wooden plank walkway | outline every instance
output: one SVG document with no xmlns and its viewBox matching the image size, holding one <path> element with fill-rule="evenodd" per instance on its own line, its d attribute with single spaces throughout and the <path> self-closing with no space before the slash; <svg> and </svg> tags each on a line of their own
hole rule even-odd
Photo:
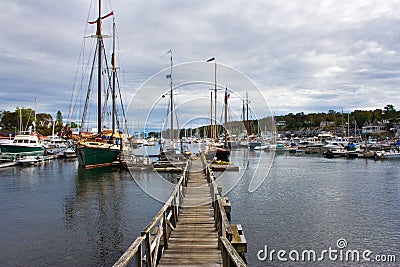
<svg viewBox="0 0 400 267">
<path fill-rule="evenodd" d="M 158 266 L 222 266 L 222 259 L 221 252 L 218 247 L 218 234 L 215 226 L 214 213 L 212 205 L 212 200 L 209 187 L 203 169 L 201 160 L 195 158 L 192 163 L 189 173 L 189 177 L 181 213 L 175 230 L 173 231 L 169 240 L 168 247 L 164 252 Z"/>
</svg>

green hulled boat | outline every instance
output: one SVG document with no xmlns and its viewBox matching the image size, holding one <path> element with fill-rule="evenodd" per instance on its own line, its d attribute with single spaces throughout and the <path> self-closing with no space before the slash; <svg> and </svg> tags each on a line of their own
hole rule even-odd
<svg viewBox="0 0 400 267">
<path fill-rule="evenodd" d="M 87 169 L 92 168 L 107 166 L 109 166 L 120 159 L 121 150 L 119 145 L 103 143 L 104 142 L 79 142 L 76 148 L 78 161 L 80 165 Z"/>
<path fill-rule="evenodd" d="M 111 64 L 107 62 L 104 41 L 105 37 L 102 33 L 102 21 L 109 17 L 114 15 L 113 11 L 103 16 L 102 11 L 102 0 L 98 0 L 98 19 L 88 23 L 97 25 L 96 34 L 91 36 L 97 39 L 96 49 L 93 56 L 98 58 L 92 61 L 93 63 L 97 62 L 97 101 L 96 105 L 97 109 L 97 133 L 92 134 L 88 133 L 83 133 L 84 126 L 87 118 L 86 117 L 89 99 L 94 80 L 91 72 L 85 106 L 82 118 L 80 138 L 75 147 L 79 165 L 86 169 L 107 166 L 111 165 L 119 161 L 122 149 L 122 135 L 116 130 L 117 126 L 116 92 L 117 82 L 117 67 L 115 61 L 116 58 L 115 53 L 116 40 L 115 23 L 113 23 L 113 41 L 111 57 Z M 103 115 L 110 114 L 112 121 L 112 128 L 107 130 L 103 130 Z M 107 100 L 111 100 L 113 105 L 107 105 Z M 95 70 L 94 65 L 91 70 Z M 113 109 L 109 110 L 110 106 Z"/>
<path fill-rule="evenodd" d="M 16 135 L 12 143 L 7 144 L 3 144 L 0 146 L 1 152 L 3 154 L 7 153 L 27 155 L 38 156 L 44 156 L 45 150 L 44 146 L 43 145 L 40 141 L 37 135 L 27 132 L 25 133 Z"/>
</svg>

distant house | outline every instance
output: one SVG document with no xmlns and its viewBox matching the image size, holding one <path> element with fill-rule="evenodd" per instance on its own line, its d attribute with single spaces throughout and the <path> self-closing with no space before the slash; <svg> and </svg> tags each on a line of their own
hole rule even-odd
<svg viewBox="0 0 400 267">
<path fill-rule="evenodd" d="M 276 126 L 285 127 L 286 125 L 286 121 L 277 121 L 275 125 Z"/>
<path fill-rule="evenodd" d="M 320 124 L 320 128 L 324 128 L 325 127 L 334 125 L 334 122 L 332 121 L 321 121 Z"/>
<path fill-rule="evenodd" d="M 386 128 L 385 124 L 382 123 L 377 121 L 378 120 L 375 120 L 370 124 L 362 127 L 362 133 L 363 135 L 378 134 L 384 133 L 386 132 Z"/>
</svg>

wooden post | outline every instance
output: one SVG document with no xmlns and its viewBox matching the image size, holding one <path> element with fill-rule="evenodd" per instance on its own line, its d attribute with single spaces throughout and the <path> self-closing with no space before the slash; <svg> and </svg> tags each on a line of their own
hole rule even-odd
<svg viewBox="0 0 400 267">
<path fill-rule="evenodd" d="M 172 224 L 175 228 L 176 226 L 176 224 L 178 220 L 178 216 L 176 208 L 177 204 L 176 202 L 176 198 L 175 196 L 172 202 L 172 218 L 171 222 L 172 220 Z"/>
<path fill-rule="evenodd" d="M 168 245 L 167 228 L 167 224 L 166 219 L 167 221 L 166 211 L 164 211 L 163 214 L 163 220 L 162 224 L 163 230 L 163 239 L 164 249 L 168 249 Z"/>
<path fill-rule="evenodd" d="M 222 192 L 222 186 L 218 184 L 217 187 L 217 191 L 220 196 Z"/>
<path fill-rule="evenodd" d="M 146 258 L 146 267 L 152 267 L 152 261 L 151 244 L 150 235 L 150 231 L 146 232 L 145 248 Z"/>
<path fill-rule="evenodd" d="M 136 257 L 136 266 L 141 267 L 142 267 L 142 245 L 140 244 L 138 248 L 137 254 Z"/>
</svg>

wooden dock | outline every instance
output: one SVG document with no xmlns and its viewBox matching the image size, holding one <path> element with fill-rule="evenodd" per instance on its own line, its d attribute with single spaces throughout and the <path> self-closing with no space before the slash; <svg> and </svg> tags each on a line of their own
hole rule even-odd
<svg viewBox="0 0 400 267">
<path fill-rule="evenodd" d="M 115 264 L 113 266 L 126 266 L 134 261 L 134 266 L 241 266 L 247 266 L 242 257 L 248 248 L 240 225 L 230 225 L 225 209 L 230 211 L 230 202 L 221 196 L 221 187 L 216 184 L 215 177 L 209 166 L 205 163 L 205 159 L 203 155 L 198 159 L 189 160 L 170 198 L 159 212 Z"/>
<path fill-rule="evenodd" d="M 210 266 L 222 266 L 222 259 L 221 252 L 218 247 L 218 234 L 215 227 L 214 216 L 210 191 L 205 174 L 203 172 L 203 167 L 200 160 L 194 160 L 189 172 L 189 177 L 182 209 L 176 229 L 173 232 L 169 240 L 168 248 L 164 253 L 158 266 L 197 266 L 201 265 Z"/>
</svg>

